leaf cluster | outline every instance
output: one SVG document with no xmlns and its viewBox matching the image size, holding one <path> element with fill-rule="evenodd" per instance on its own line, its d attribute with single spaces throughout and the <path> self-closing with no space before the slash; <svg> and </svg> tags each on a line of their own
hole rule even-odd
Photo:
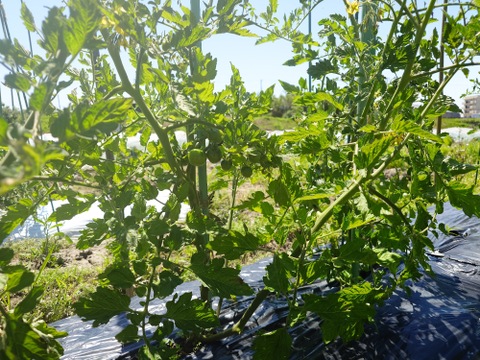
<svg viewBox="0 0 480 360">
<path fill-rule="evenodd" d="M 460 5 L 458 15 L 448 15 L 444 29 L 428 31 L 436 7 L 433 0 L 423 9 L 399 0 L 364 4 L 367 16 L 360 21 L 349 13 L 320 20 L 319 41 L 299 31 L 300 24 L 320 2 L 301 1 L 301 6 L 281 21 L 277 18 L 278 2 L 271 0 L 265 12 L 257 15 L 249 2 L 229 1 L 209 2 L 202 12 L 169 2 L 71 0 L 64 8 L 53 7 L 39 28 L 25 4 L 21 13 L 26 28 L 39 34 L 45 57 L 31 56 L 18 43 L 1 42 L 0 62 L 12 70 L 4 82 L 14 90 L 29 92 L 29 114 L 19 128 L 0 118 L 0 146 L 5 150 L 0 161 L 0 195 L 27 184 L 36 191 L 25 195 L 1 217 L 0 236 L 2 240 L 49 198 L 67 201 L 47 219 L 52 222 L 66 221 L 98 204 L 104 216 L 89 223 L 76 242 L 81 249 L 107 241 L 115 261 L 100 274 L 97 291 L 74 304 L 77 314 L 97 326 L 124 312 L 132 323 L 117 335 L 119 342 L 144 341 L 143 357 L 169 358 L 200 344 L 241 333 L 258 306 L 271 294 L 285 297 L 290 311 L 285 326 L 255 337 L 256 358 L 287 357 L 292 343 L 288 329 L 312 311 L 321 317 L 324 341 L 355 339 L 362 335 L 364 323 L 373 320 L 376 308 L 396 289 L 419 277 L 421 268 L 429 270 L 425 249 L 433 247 L 429 235 L 446 228 L 435 221 L 446 200 L 470 215 L 480 216 L 479 200 L 473 189 L 458 182 L 456 177 L 477 170 L 477 166 L 463 163 L 444 154 L 450 139 L 431 133 L 436 118 L 455 106 L 441 91 L 456 72 L 467 71 L 478 53 L 478 44 L 473 41 L 480 19 L 475 5 Z M 289 38 L 294 54 L 288 65 L 312 62 L 308 72 L 316 86 L 310 90 L 304 78 L 296 85 L 280 82 L 298 109 L 297 126 L 293 131 L 271 136 L 254 125 L 254 118 L 271 110 L 273 87 L 254 95 L 246 90 L 238 69 L 232 64 L 230 82 L 222 91 L 215 91 L 216 59 L 201 50 L 201 41 L 222 32 L 251 37 L 253 24 L 268 33 L 258 43 Z M 55 339 L 63 335 L 44 325 L 26 323 L 23 316 L 37 304 L 43 291 L 24 267 L 9 265 L 12 253 L 3 248 L 1 276 L 4 296 L 20 290 L 28 292 L 25 298 L 11 313 L 2 307 L 2 355 L 7 358 L 58 358 L 62 351 Z M 256 293 L 232 263 L 253 251 L 273 249 L 273 256 L 263 280 L 265 288 Z M 219 315 L 224 300 L 256 294 L 240 319 L 220 331 Z M 300 287 L 323 280 L 331 284 L 332 293 L 297 296 Z M 240 202 L 237 197 L 239 186 L 248 184 L 262 175 L 265 186 Z M 232 226 L 240 212 L 262 217 L 262 227 Z M 57 94 L 73 84 L 79 88 L 69 93 L 70 105 L 58 110 L 51 103 Z M 200 280 L 199 296 L 177 292 L 186 277 Z M 50 115 L 50 131 L 55 140 L 45 140 L 39 135 L 38 120 L 42 114 Z M 215 191 L 229 190 L 229 204 L 224 211 L 214 212 Z M 441 41 L 453 65 L 436 68 Z M 154 313 L 151 305 L 156 298 L 166 301 L 165 313 Z M 131 295 L 140 296 L 140 308 L 132 307 Z M 448 74 L 441 82 L 432 78 L 439 70 Z M 384 40 L 377 27 L 391 25 Z M 217 178 L 209 184 L 207 174 L 213 167 Z M 185 255 L 180 261 L 173 255 L 179 252 Z M 212 304 L 212 297 L 218 298 L 216 310 Z"/>
</svg>

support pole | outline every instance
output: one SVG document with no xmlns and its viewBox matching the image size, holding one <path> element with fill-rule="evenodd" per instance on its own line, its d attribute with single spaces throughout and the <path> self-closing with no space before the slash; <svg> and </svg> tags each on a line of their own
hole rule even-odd
<svg viewBox="0 0 480 360">
<path fill-rule="evenodd" d="M 444 55 L 445 51 L 444 46 L 444 35 L 446 20 L 446 15 L 448 8 L 448 0 L 444 0 L 443 4 L 442 15 L 441 31 L 440 42 L 440 54 L 439 65 L 440 69 L 439 76 L 439 84 L 443 83 L 444 79 L 444 60 L 445 56 Z M 439 135 L 442 129 L 442 116 L 438 116 L 436 126 L 436 134 Z M 442 93 L 443 95 L 443 90 Z"/>
</svg>

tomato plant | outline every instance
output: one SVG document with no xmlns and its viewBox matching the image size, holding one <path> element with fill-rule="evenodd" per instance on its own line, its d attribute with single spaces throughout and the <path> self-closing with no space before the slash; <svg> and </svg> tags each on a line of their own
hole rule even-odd
<svg viewBox="0 0 480 360">
<path fill-rule="evenodd" d="M 96 325 L 107 323 L 113 316 L 126 312 L 131 324 L 116 336 L 122 342 L 145 340 L 144 356 L 169 358 L 177 351 L 169 336 L 178 327 L 187 345 L 213 341 L 240 333 L 257 307 L 272 294 L 286 297 L 292 315 L 283 328 L 259 336 L 255 343 L 257 358 L 271 358 L 277 343 L 290 344 L 288 327 L 311 311 L 321 316 L 324 341 L 357 339 L 363 332 L 363 324 L 373 319 L 375 307 L 409 279 L 416 279 L 420 267 L 428 268 L 424 249 L 432 246 L 427 233 L 442 230 L 435 218 L 447 200 L 470 215 L 480 215 L 479 196 L 456 181 L 454 176 L 476 170 L 443 155 L 440 146 L 449 139 L 432 134 L 433 120 L 455 105 L 441 92 L 454 74 L 476 64 L 479 48 L 476 38 L 480 25 L 478 3 L 444 5 L 446 20 L 442 31 L 431 26 L 437 4 L 432 0 L 421 9 L 415 1 L 398 0 L 362 3 L 362 20 L 357 17 L 359 2 L 346 2 L 346 12 L 318 20 L 321 28 L 318 36 L 300 33 L 297 27 L 321 1 L 303 1 L 281 26 L 276 16 L 277 1 L 271 0 L 265 12 L 256 11 L 248 1 L 220 1 L 198 13 L 185 7 L 175 8 L 170 1 L 72 0 L 63 8 L 53 7 L 39 28 L 25 4 L 21 15 L 28 30 L 39 32 L 45 57 L 32 57 L 16 44 L 3 40 L 0 47 L 1 63 L 14 69 L 4 82 L 13 89 L 29 93 L 29 115 L 19 130 L 0 118 L 0 144 L 4 153 L 0 165 L 0 195 L 26 183 L 36 190 L 8 208 L 0 223 L 0 236 L 2 240 L 49 198 L 68 200 L 52 214 L 51 220 L 62 221 L 87 210 L 97 200 L 105 215 L 84 228 L 76 246 L 84 248 L 107 241 L 116 260 L 100 275 L 101 287 L 74 305 L 78 315 Z M 281 83 L 298 108 L 298 127 L 280 136 L 269 136 L 254 125 L 252 119 L 270 110 L 273 88 L 254 94 L 247 91 L 234 64 L 230 83 L 221 91 L 215 92 L 216 60 L 201 50 L 200 41 L 224 32 L 251 37 L 256 25 L 264 31 L 259 43 L 282 38 L 293 42 L 293 56 L 288 65 L 310 62 L 309 73 L 315 84 L 311 90 L 303 78 L 296 84 Z M 62 351 L 55 338 L 64 335 L 47 326 L 25 322 L 24 316 L 41 298 L 42 289 L 35 285 L 32 274 L 20 266 L 8 265 L 13 255 L 7 251 L 1 253 L 2 295 L 28 288 L 26 298 L 12 311 L 1 305 L 2 355 L 8 358 L 58 358 Z M 259 249 L 273 239 L 279 246 L 266 270 L 264 285 L 238 322 L 219 332 L 219 319 L 210 299 L 229 299 L 255 293 L 229 262 Z M 267 224 L 261 229 L 232 229 L 233 213 L 244 209 L 258 213 Z M 256 173 L 263 173 L 268 185 L 239 204 L 235 197 L 238 186 Z M 339 284 L 338 293 L 297 297 L 298 288 L 324 278 Z M 232 189 L 230 209 L 213 215 L 209 203 L 212 190 L 224 187 Z M 201 280 L 200 298 L 174 292 L 187 273 Z M 56 141 L 44 141 L 39 135 L 38 118 L 47 112 L 51 118 L 50 130 Z M 71 83 L 79 86 L 69 94 L 70 105 L 63 109 L 55 108 L 51 101 Z M 205 177 L 207 157 L 219 171 L 219 177 L 209 188 Z M 149 306 L 154 299 L 168 298 L 165 314 L 152 314 Z M 163 189 L 170 193 L 160 210 L 148 205 Z M 173 260 L 172 253 L 194 247 L 187 264 Z M 140 134 L 141 150 L 127 148 L 128 138 Z M 131 293 L 142 297 L 141 309 L 130 307 Z M 174 134 L 180 129 L 187 134 L 184 144 Z M 180 217 L 183 203 L 190 205 L 185 220 Z M 452 65 L 439 66 L 441 56 L 447 56 Z M 401 164 L 391 177 L 385 173 L 395 164 Z M 78 191 L 78 185 L 95 189 L 95 193 Z M 433 79 L 438 72 L 446 72 L 442 81 Z M 318 245 L 330 244 L 319 254 Z M 153 337 L 146 329 L 154 327 Z"/>
</svg>

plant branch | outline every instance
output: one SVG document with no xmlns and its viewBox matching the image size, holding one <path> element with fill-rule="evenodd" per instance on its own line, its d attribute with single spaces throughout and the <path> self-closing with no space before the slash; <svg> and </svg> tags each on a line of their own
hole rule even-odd
<svg viewBox="0 0 480 360">
<path fill-rule="evenodd" d="M 69 180 L 61 177 L 57 177 L 53 176 L 54 177 L 44 176 L 35 176 L 31 178 L 31 180 L 43 182 L 53 182 L 64 183 L 66 184 L 80 186 L 95 189 L 102 189 L 104 188 L 100 186 L 72 180 Z"/>
<path fill-rule="evenodd" d="M 109 33 L 106 29 L 102 29 L 101 32 L 107 44 L 107 48 L 121 80 L 124 90 L 132 97 L 145 116 L 146 119 L 152 127 L 158 137 L 164 151 L 168 164 L 176 174 L 182 178 L 184 178 L 184 173 L 180 166 L 176 160 L 168 137 L 168 133 L 161 127 L 151 109 L 148 107 L 139 91 L 135 89 L 130 81 L 120 56 L 119 47 L 112 43 Z"/>
<path fill-rule="evenodd" d="M 397 101 L 398 95 L 407 87 L 410 82 L 411 78 L 411 74 L 414 66 L 417 62 L 416 60 L 416 56 L 413 56 L 409 61 L 405 67 L 402 76 L 388 105 L 385 111 L 385 116 L 390 116 L 393 109 Z M 431 0 L 429 5 L 427 9 L 422 23 L 415 36 L 413 47 L 414 51 L 412 52 L 416 55 L 418 51 L 421 42 L 425 33 L 426 28 L 430 20 L 430 18 L 435 7 L 435 1 Z"/>
<path fill-rule="evenodd" d="M 393 209 L 393 211 L 399 215 L 402 220 L 412 233 L 414 232 L 410 222 L 403 213 L 400 208 L 387 197 L 382 194 L 376 190 L 373 186 L 374 185 L 369 185 L 368 188 L 369 190 L 372 194 L 380 199 Z"/>
<path fill-rule="evenodd" d="M 245 327 L 247 323 L 256 310 L 271 292 L 268 290 L 264 289 L 259 291 L 254 299 L 239 321 L 230 328 L 226 330 L 212 335 L 206 336 L 200 335 L 198 340 L 205 343 L 210 343 L 218 341 L 227 337 L 235 335 L 241 333 Z"/>
</svg>

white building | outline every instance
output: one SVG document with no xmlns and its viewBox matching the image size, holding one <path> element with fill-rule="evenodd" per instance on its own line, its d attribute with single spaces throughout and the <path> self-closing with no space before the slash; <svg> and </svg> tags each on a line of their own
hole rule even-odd
<svg viewBox="0 0 480 360">
<path fill-rule="evenodd" d="M 474 95 L 470 95 L 465 97 L 464 100 L 463 112 L 463 116 L 467 118 L 480 118 L 480 94 L 476 94 Z"/>
</svg>

